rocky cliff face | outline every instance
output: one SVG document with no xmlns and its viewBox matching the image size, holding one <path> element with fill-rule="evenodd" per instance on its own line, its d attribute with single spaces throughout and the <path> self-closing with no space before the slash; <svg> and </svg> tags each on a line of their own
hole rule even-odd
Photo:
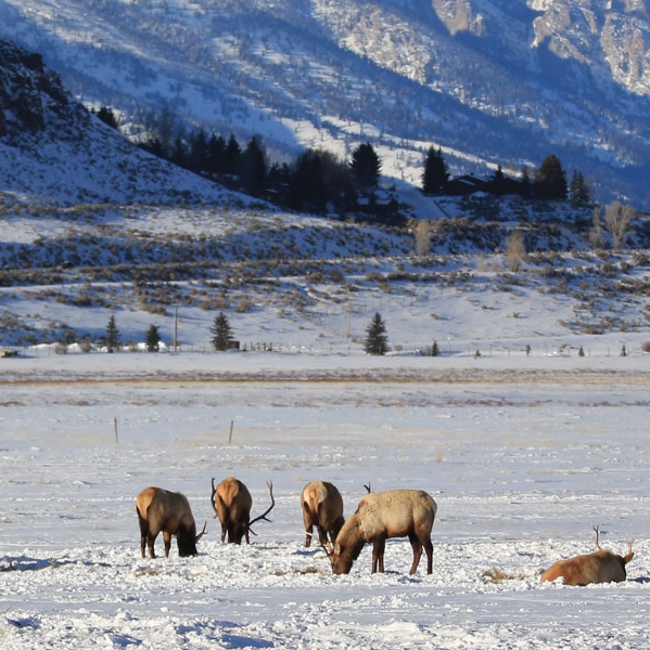
<svg viewBox="0 0 650 650">
<path fill-rule="evenodd" d="M 55 116 L 59 119 L 66 116 L 71 118 L 69 96 L 64 89 L 58 75 L 44 66 L 42 56 L 36 53 L 30 53 L 7 41 L 0 41 L 0 136 L 10 136 L 18 131 L 38 132 L 45 128 L 47 120 Z"/>
</svg>

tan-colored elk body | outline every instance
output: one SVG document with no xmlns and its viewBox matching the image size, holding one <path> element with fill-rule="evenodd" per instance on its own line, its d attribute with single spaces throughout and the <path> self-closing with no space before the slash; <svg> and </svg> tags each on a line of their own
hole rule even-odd
<svg viewBox="0 0 650 650">
<path fill-rule="evenodd" d="M 615 554 L 600 547 L 598 539 L 599 533 L 598 528 L 594 527 L 596 534 L 596 542 L 597 550 L 592 553 L 558 561 L 542 574 L 541 581 L 553 581 L 559 578 L 563 578 L 563 584 L 574 586 L 585 586 L 589 584 L 616 582 L 622 582 L 626 580 L 626 564 L 630 562 L 634 555 L 632 551 L 633 540 L 628 542 L 628 553 L 624 556 Z"/>
<path fill-rule="evenodd" d="M 157 487 L 148 487 L 141 491 L 136 498 L 136 509 L 138 517 L 141 535 L 141 555 L 145 558 L 145 546 L 148 546 L 150 558 L 155 558 L 154 546 L 156 538 L 161 531 L 164 539 L 165 557 L 169 556 L 172 535 L 177 537 L 179 556 L 184 557 L 197 555 L 196 545 L 205 532 L 205 525 L 202 532 L 197 536 L 195 521 L 187 498 L 179 492 L 173 492 Z"/>
<path fill-rule="evenodd" d="M 343 502 L 340 492 L 332 483 L 318 480 L 308 483 L 304 488 L 301 494 L 301 504 L 306 534 L 305 546 L 309 547 L 311 543 L 313 527 L 316 527 L 321 545 L 328 544 L 328 537 L 333 544 L 337 535 L 344 523 L 343 510 Z"/>
<path fill-rule="evenodd" d="M 437 505 L 431 496 L 422 490 L 392 490 L 390 491 L 370 493 L 361 498 L 356 512 L 346 520 L 335 540 L 334 548 L 330 556 L 333 572 L 337 574 L 348 573 L 366 543 L 373 543 L 372 572 L 384 572 L 384 559 L 385 541 L 389 538 L 408 536 L 413 552 L 413 561 L 409 574 L 415 574 L 424 548 L 427 555 L 427 573 L 431 575 L 433 550 L 430 537 L 437 510 Z"/>
<path fill-rule="evenodd" d="M 249 533 L 252 532 L 251 525 L 262 519 L 269 521 L 266 516 L 275 505 L 272 488 L 272 483 L 267 483 L 270 493 L 271 505 L 264 514 L 250 521 L 250 514 L 252 506 L 252 497 L 246 485 L 236 478 L 230 476 L 221 481 L 215 488 L 215 478 L 212 479 L 212 493 L 211 502 L 221 525 L 221 542 L 227 538 L 228 543 L 240 544 L 245 536 L 246 543 L 250 543 Z"/>
</svg>

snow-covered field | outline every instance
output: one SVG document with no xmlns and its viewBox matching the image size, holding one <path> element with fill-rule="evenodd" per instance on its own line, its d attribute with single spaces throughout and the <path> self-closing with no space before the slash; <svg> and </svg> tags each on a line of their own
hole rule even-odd
<svg viewBox="0 0 650 650">
<path fill-rule="evenodd" d="M 495 356 L 390 357 L 241 354 L 122 354 L 41 355 L 0 360 L 0 644 L 4 650 L 47 648 L 349 648 L 650 648 L 650 490 L 650 460 L 647 425 L 650 379 L 646 356 Z M 412 553 L 406 538 L 388 542 L 385 574 L 370 574 L 370 547 L 366 547 L 349 575 L 335 577 L 321 548 L 305 548 L 298 494 L 311 479 L 332 480 L 343 493 L 347 516 L 352 513 L 370 480 L 373 491 L 411 486 L 427 490 L 439 504 L 433 531 L 434 572 L 408 576 Z M 181 491 L 189 498 L 199 529 L 207 519 L 209 534 L 199 542 L 200 556 L 180 559 L 174 542 L 170 558 L 141 559 L 134 497 L 149 484 Z M 636 540 L 626 583 L 578 588 L 540 582 L 539 573 L 557 559 L 594 550 L 593 524 L 600 524 L 602 545 L 622 554 L 630 537 Z M 222 545 L 209 500 L 211 478 L 221 479 L 230 473 L 242 479 L 253 492 L 253 516 L 268 507 L 267 481 L 273 482 L 276 505 L 269 522 L 258 522 L 250 546 Z M 483 574 L 495 568 L 510 578 L 495 583 Z"/>
</svg>

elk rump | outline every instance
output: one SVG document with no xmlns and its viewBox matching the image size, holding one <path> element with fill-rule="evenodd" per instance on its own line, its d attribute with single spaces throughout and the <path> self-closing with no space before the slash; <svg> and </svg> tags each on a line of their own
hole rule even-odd
<svg viewBox="0 0 650 650">
<path fill-rule="evenodd" d="M 163 533 L 165 552 L 165 557 L 169 556 L 172 535 L 176 537 L 180 557 L 197 556 L 196 544 L 205 533 L 205 525 L 201 533 L 197 535 L 195 521 L 187 498 L 179 492 L 173 492 L 157 487 L 148 487 L 141 491 L 136 498 L 136 509 L 138 517 L 141 535 L 141 555 L 145 558 L 145 546 L 148 546 L 150 558 L 155 558 L 154 544 L 159 532 Z"/>
<path fill-rule="evenodd" d="M 252 525 L 258 521 L 262 520 L 271 521 L 266 517 L 275 505 L 273 494 L 272 483 L 267 483 L 270 492 L 271 506 L 261 515 L 251 521 L 250 514 L 252 506 L 252 497 L 246 485 L 241 481 L 229 475 L 215 487 L 215 481 L 213 477 L 211 483 L 212 487 L 211 502 L 221 526 L 221 542 L 227 538 L 228 543 L 241 544 L 243 538 L 247 539 L 245 543 L 250 543 L 249 533 L 253 532 Z"/>
<path fill-rule="evenodd" d="M 328 538 L 333 544 L 344 522 L 343 511 L 343 502 L 340 492 L 332 483 L 324 481 L 312 481 L 305 486 L 301 494 L 301 504 L 306 535 L 305 546 L 310 547 L 313 528 L 316 527 L 321 545 L 328 544 Z"/>
</svg>

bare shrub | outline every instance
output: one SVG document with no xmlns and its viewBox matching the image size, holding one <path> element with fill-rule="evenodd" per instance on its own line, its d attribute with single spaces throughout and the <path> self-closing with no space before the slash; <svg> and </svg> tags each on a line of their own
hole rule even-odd
<svg viewBox="0 0 650 650">
<path fill-rule="evenodd" d="M 415 246 L 417 257 L 423 257 L 427 255 L 429 251 L 431 240 L 431 229 L 430 222 L 423 220 L 419 220 L 415 228 Z"/>
<path fill-rule="evenodd" d="M 614 201 L 605 207 L 605 221 L 607 228 L 612 236 L 614 250 L 620 249 L 632 218 L 636 211 L 632 206 L 622 204 L 618 201 Z"/>
<path fill-rule="evenodd" d="M 506 241 L 505 251 L 508 262 L 509 269 L 511 272 L 515 272 L 519 271 L 521 264 L 526 261 L 527 256 L 525 248 L 523 232 L 519 230 L 515 230 L 509 235 Z"/>
</svg>

